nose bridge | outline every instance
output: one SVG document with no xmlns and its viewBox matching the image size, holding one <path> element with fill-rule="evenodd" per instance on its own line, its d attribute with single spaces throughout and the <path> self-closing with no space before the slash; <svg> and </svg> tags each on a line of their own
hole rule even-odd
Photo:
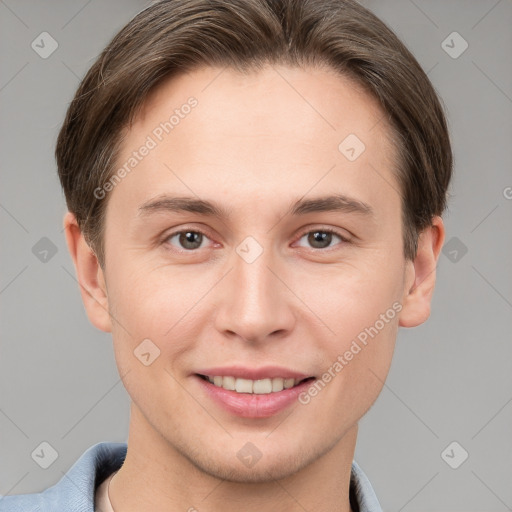
<svg viewBox="0 0 512 512">
<path fill-rule="evenodd" d="M 289 331 L 292 327 L 294 319 L 285 287 L 275 275 L 277 264 L 271 250 L 270 244 L 265 247 L 252 237 L 248 237 L 235 249 L 232 260 L 232 268 L 227 285 L 222 292 L 221 302 L 222 306 L 217 318 L 219 329 L 237 334 L 245 340 L 250 341 L 262 340 L 273 333 Z"/>
</svg>

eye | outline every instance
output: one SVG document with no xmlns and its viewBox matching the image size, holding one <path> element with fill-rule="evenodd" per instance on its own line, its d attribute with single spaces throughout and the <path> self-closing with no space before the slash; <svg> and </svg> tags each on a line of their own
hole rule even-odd
<svg viewBox="0 0 512 512">
<path fill-rule="evenodd" d="M 171 234 L 163 241 L 183 250 L 190 251 L 201 248 L 204 241 L 209 238 L 202 232 L 197 230 L 183 230 Z M 172 243 L 174 239 L 176 243 Z"/>
<path fill-rule="evenodd" d="M 168 243 L 180 250 L 185 251 L 192 251 L 205 247 L 205 242 L 209 239 L 207 235 L 199 230 L 186 229 L 172 233 L 165 238 L 164 243 Z M 331 247 L 332 242 L 338 239 L 340 243 L 349 243 L 349 239 L 335 230 L 327 228 L 316 229 L 305 232 L 300 238 L 299 242 L 305 238 L 313 249 L 325 249 Z"/>
<path fill-rule="evenodd" d="M 299 240 L 299 241 L 305 238 L 307 239 L 307 243 L 309 243 L 313 249 L 322 249 L 329 248 L 331 242 L 337 238 L 342 242 L 349 242 L 348 238 L 345 237 L 340 233 L 335 230 L 324 228 L 326 229 L 317 229 L 309 231 L 303 234 Z"/>
</svg>

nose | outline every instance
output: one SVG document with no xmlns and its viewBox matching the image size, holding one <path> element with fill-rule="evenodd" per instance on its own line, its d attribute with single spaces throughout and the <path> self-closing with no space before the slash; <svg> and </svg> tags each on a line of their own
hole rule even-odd
<svg viewBox="0 0 512 512">
<path fill-rule="evenodd" d="M 231 265 L 232 269 L 221 282 L 217 292 L 219 298 L 215 321 L 216 328 L 226 337 L 242 339 L 247 342 L 255 343 L 262 342 L 271 338 L 284 337 L 293 330 L 296 319 L 293 306 L 294 295 L 287 286 L 286 277 L 282 271 L 282 266 L 272 257 L 270 249 L 265 249 L 255 261 L 249 262 L 234 251 Z"/>
</svg>

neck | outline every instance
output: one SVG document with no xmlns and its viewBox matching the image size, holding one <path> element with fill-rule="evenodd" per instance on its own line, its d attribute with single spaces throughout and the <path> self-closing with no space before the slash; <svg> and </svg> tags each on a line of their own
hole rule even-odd
<svg viewBox="0 0 512 512">
<path fill-rule="evenodd" d="M 149 424 L 138 408 L 132 402 L 127 454 L 123 465 L 111 480 L 109 494 L 114 512 L 133 512 L 141 510 L 160 510 L 198 512 L 233 512 L 242 509 L 246 512 L 262 512 L 279 510 L 285 512 L 302 512 L 307 509 L 322 512 L 351 512 L 349 497 L 350 474 L 357 436 L 357 424 L 353 427 L 327 452 L 319 454 L 312 462 L 293 473 L 281 478 L 273 478 L 270 473 L 257 481 L 235 481 L 217 476 L 214 470 L 208 472 L 194 463 L 193 457 L 165 439 Z M 216 468 L 213 462 L 210 468 Z"/>
</svg>

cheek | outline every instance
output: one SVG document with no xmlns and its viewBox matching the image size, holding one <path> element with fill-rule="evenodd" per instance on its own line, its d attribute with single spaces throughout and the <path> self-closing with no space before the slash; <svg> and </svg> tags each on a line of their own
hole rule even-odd
<svg viewBox="0 0 512 512">
<path fill-rule="evenodd" d="M 401 309 L 402 285 L 403 275 L 399 266 L 388 257 L 379 258 L 375 255 L 376 265 L 370 264 L 365 269 L 363 263 L 329 274 L 328 286 L 322 289 L 313 286 L 313 281 L 305 280 L 303 293 L 307 292 L 308 302 L 324 323 L 333 331 L 317 339 L 324 353 L 323 361 L 324 373 L 322 380 L 332 382 L 331 391 L 348 404 L 359 404 L 369 406 L 378 395 L 389 370 L 393 354 L 398 328 L 398 319 Z"/>
<path fill-rule="evenodd" d="M 132 352 L 145 339 L 151 340 L 166 357 L 169 362 L 175 359 L 179 353 L 192 349 L 192 341 L 196 338 L 195 331 L 200 325 L 198 317 L 201 313 L 200 300 L 215 283 L 215 277 L 205 272 L 192 271 L 191 268 L 182 272 L 165 266 L 149 268 L 139 261 L 137 265 L 124 264 L 120 261 L 111 277 L 112 285 L 109 289 L 109 304 L 117 320 L 113 333 L 114 342 L 119 352 Z M 120 359 L 129 363 L 134 363 L 126 355 Z"/>
<path fill-rule="evenodd" d="M 391 364 L 398 325 L 398 312 L 392 307 L 383 310 L 384 320 L 379 317 L 381 310 L 377 305 L 367 301 L 366 308 L 344 316 L 345 321 L 339 320 L 336 338 L 324 345 L 325 353 L 323 372 L 302 398 L 302 404 L 314 404 L 318 415 L 322 415 L 328 423 L 339 426 L 340 432 L 348 425 L 360 419 L 369 409 L 380 394 Z"/>
<path fill-rule="evenodd" d="M 127 375 L 123 379 L 124 385 L 130 396 L 137 405 L 148 413 L 159 410 L 166 400 L 174 402 L 173 397 L 180 397 L 182 392 L 179 383 L 185 376 L 183 365 L 185 354 L 193 350 L 198 323 L 193 306 L 204 292 L 188 285 L 179 273 L 173 274 L 173 279 L 169 278 L 170 272 L 149 271 L 137 265 L 138 270 L 119 264 L 112 276 L 112 285 L 109 290 L 109 302 L 117 321 L 112 331 L 116 364 L 120 375 Z M 171 410 L 176 411 L 176 407 L 182 407 L 177 399 Z"/>
<path fill-rule="evenodd" d="M 294 287 L 307 305 L 329 329 L 327 338 L 339 340 L 338 348 L 342 349 L 346 343 L 355 338 L 363 331 L 376 323 L 379 331 L 383 330 L 383 336 L 388 338 L 391 334 L 387 328 L 389 323 L 397 323 L 397 311 L 401 306 L 397 303 L 402 297 L 403 273 L 398 265 L 387 258 L 374 254 L 365 261 L 359 261 L 334 268 L 326 269 L 321 273 L 302 272 L 300 280 L 296 280 Z M 381 315 L 385 315 L 384 324 L 381 320 Z"/>
</svg>

